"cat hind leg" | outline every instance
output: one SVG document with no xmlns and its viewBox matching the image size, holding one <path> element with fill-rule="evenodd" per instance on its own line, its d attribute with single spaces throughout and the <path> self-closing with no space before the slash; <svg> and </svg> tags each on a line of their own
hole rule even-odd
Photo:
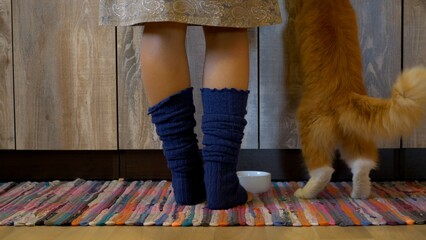
<svg viewBox="0 0 426 240">
<path fill-rule="evenodd" d="M 304 160 L 309 172 L 310 178 L 304 187 L 295 191 L 295 196 L 299 198 L 315 198 L 327 185 L 330 181 L 334 170 L 332 167 L 333 160 L 336 146 L 334 141 L 333 126 L 326 124 L 332 122 L 325 120 L 319 119 L 316 121 L 317 125 L 310 125 L 307 128 L 302 126 L 301 131 L 302 149 Z"/>
<path fill-rule="evenodd" d="M 310 178 L 304 187 L 302 188 L 297 189 L 294 195 L 299 198 L 308 199 L 315 198 L 326 186 L 330 181 L 334 170 L 332 167 L 328 166 L 324 166 L 319 168 L 309 171 Z"/>
<path fill-rule="evenodd" d="M 369 175 L 372 169 L 376 168 L 378 159 L 377 152 L 377 148 L 374 142 L 361 139 L 357 139 L 352 137 L 345 141 L 344 141 L 340 150 L 342 157 L 350 168 L 353 175 L 352 178 L 352 189 L 351 198 L 367 199 L 371 193 L 371 183 Z"/>
<path fill-rule="evenodd" d="M 370 171 L 376 167 L 376 163 L 374 161 L 367 159 L 357 159 L 349 163 L 353 176 L 352 181 L 353 188 L 352 189 L 351 197 L 354 198 L 366 199 L 370 196 L 371 190 L 371 182 L 369 176 Z"/>
</svg>

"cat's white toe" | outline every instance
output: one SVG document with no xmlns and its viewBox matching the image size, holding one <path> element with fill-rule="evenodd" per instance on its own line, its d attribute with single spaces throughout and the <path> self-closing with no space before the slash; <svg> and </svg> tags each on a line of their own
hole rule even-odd
<svg viewBox="0 0 426 240">
<path fill-rule="evenodd" d="M 311 193 L 307 192 L 306 191 L 304 188 L 300 188 L 296 190 L 294 194 L 297 198 L 304 199 L 311 199 L 316 197 L 316 195 Z"/>
<path fill-rule="evenodd" d="M 294 196 L 298 198 L 305 198 L 303 193 L 303 189 L 301 188 L 297 189 L 294 193 Z"/>
<path fill-rule="evenodd" d="M 361 199 L 368 199 L 370 196 L 370 191 L 368 190 L 366 191 L 352 191 L 351 196 L 352 198 Z"/>
</svg>

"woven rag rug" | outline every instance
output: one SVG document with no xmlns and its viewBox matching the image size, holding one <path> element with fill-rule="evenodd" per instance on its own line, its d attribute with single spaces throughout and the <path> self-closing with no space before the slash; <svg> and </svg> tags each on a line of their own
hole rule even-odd
<svg viewBox="0 0 426 240">
<path fill-rule="evenodd" d="M 230 226 L 234 225 L 251 226 L 306 226 L 319 225 L 323 226 L 332 225 L 348 226 L 361 225 L 387 225 L 424 224 L 426 219 L 426 182 L 384 182 L 372 184 L 372 196 L 369 200 L 350 199 L 351 184 L 346 182 L 338 182 L 329 184 L 326 190 L 321 193 L 317 199 L 307 200 L 296 199 L 293 195 L 294 191 L 305 183 L 299 182 L 274 182 L 269 192 L 253 196 L 253 201 L 241 206 L 226 210 L 209 210 L 204 203 L 193 206 L 182 206 L 175 203 L 170 181 L 88 181 L 80 179 L 74 181 L 30 182 L 15 183 L 11 182 L 0 183 L 0 225 L 30 226 L 37 225 L 107 226 L 111 225 L 164 226 Z"/>
</svg>

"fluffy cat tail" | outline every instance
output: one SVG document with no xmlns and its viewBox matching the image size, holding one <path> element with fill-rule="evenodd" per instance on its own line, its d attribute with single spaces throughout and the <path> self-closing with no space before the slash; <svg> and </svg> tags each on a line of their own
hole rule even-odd
<svg viewBox="0 0 426 240">
<path fill-rule="evenodd" d="M 355 134 L 359 136 L 363 136 L 369 139 L 382 140 L 386 140 L 410 134 L 414 128 L 421 124 L 426 111 L 426 68 L 420 67 L 416 67 L 405 71 L 398 77 L 393 87 L 392 96 L 388 99 L 380 99 L 354 93 L 349 96 L 349 107 L 342 110 L 339 121 L 339 123 L 345 134 Z"/>
</svg>

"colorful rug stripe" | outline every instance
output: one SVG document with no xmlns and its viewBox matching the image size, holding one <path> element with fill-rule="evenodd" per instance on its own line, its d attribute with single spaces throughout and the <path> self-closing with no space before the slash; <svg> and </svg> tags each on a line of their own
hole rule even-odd
<svg viewBox="0 0 426 240">
<path fill-rule="evenodd" d="M 11 182 L 0 183 L 0 226 L 64 225 L 81 226 L 114 226 L 125 225 L 148 226 L 236 226 L 327 226 L 331 225 L 350 226 L 424 224 L 426 220 L 426 182 L 381 182 L 372 184 L 372 198 L 364 200 L 350 198 L 351 183 L 343 182 L 330 183 L 317 199 L 306 200 L 294 198 L 293 194 L 296 189 L 303 186 L 303 182 L 274 182 L 269 192 L 257 195 L 250 203 L 226 210 L 208 210 L 205 203 L 194 206 L 185 206 L 177 205 L 174 199 L 171 183 L 167 181 L 87 181 L 78 178 L 74 181 L 30 182 L 15 183 Z"/>
</svg>

